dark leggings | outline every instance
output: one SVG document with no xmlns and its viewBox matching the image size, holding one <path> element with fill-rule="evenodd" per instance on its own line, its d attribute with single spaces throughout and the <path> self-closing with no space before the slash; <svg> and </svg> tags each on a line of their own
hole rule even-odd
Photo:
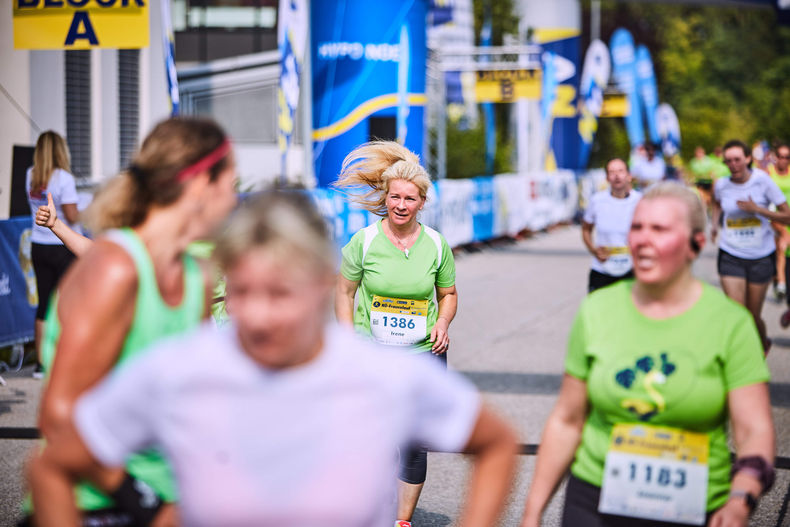
<svg viewBox="0 0 790 527">
<path fill-rule="evenodd" d="M 32 243 L 31 252 L 31 258 L 36 279 L 36 283 L 39 302 L 36 312 L 36 319 L 45 320 L 51 294 L 56 288 L 61 278 L 75 257 L 63 244 L 53 245 Z"/>
<path fill-rule="evenodd" d="M 408 449 L 402 449 L 399 453 L 399 467 L 400 465 L 399 479 L 405 483 L 414 484 L 421 484 L 425 482 L 427 470 L 427 452 L 419 447 L 415 446 Z M 443 363 L 446 369 L 447 363 L 447 353 L 439 355 L 432 355 Z"/>
<path fill-rule="evenodd" d="M 562 527 L 576 527 L 580 526 L 589 527 L 677 527 L 681 524 L 676 523 L 656 521 L 599 513 L 598 508 L 600 493 L 600 488 L 571 475 L 567 484 L 562 521 Z M 706 516 L 706 524 L 709 522 L 712 512 Z"/>
</svg>

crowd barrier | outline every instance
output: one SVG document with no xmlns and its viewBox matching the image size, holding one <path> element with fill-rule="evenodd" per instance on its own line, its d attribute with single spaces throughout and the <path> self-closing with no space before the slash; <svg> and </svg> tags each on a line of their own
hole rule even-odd
<svg viewBox="0 0 790 527">
<path fill-rule="evenodd" d="M 571 171 L 531 173 L 527 175 L 507 174 L 469 179 L 437 181 L 429 191 L 426 205 L 420 215 L 420 221 L 436 229 L 444 235 L 450 246 L 455 247 L 505 236 L 514 236 L 525 230 L 538 231 L 555 224 L 572 220 L 578 212 L 579 206 L 599 184 L 600 175 L 593 172 L 578 177 Z M 35 306 L 38 301 L 30 254 L 30 237 L 31 219 L 27 216 L 0 221 L 0 347 L 33 340 Z M 379 218 L 349 202 L 348 196 L 338 190 L 321 188 L 310 191 L 316 205 L 328 222 L 338 247 L 344 246 L 357 231 L 375 221 Z"/>
</svg>

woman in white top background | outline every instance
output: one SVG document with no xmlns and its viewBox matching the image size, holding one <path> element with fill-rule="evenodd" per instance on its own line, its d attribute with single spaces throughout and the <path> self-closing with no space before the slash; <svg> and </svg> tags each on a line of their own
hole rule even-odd
<svg viewBox="0 0 790 527">
<path fill-rule="evenodd" d="M 75 256 L 50 229 L 36 224 L 35 216 L 39 207 L 47 204 L 50 195 L 58 216 L 71 228 L 80 231 L 75 225 L 78 219 L 77 203 L 78 199 L 74 177 L 70 172 L 70 157 L 68 147 L 63 137 L 53 131 L 45 131 L 38 138 L 34 153 L 34 165 L 28 169 L 26 176 L 26 191 L 33 219 L 33 224 L 31 237 L 32 245 L 31 253 L 38 295 L 38 307 L 36 311 L 35 338 L 37 361 L 33 376 L 40 379 L 43 375 L 39 358 L 41 337 L 50 296 Z"/>
<path fill-rule="evenodd" d="M 713 204 L 712 239 L 716 239 L 718 228 L 722 228 L 722 235 L 719 241 L 718 268 L 724 293 L 749 309 L 755 321 L 763 343 L 764 351 L 768 352 L 771 343 L 766 334 L 765 324 L 760 315 L 768 287 L 775 274 L 775 257 L 776 246 L 770 221 L 790 225 L 790 209 L 782 192 L 766 172 L 751 168 L 751 151 L 746 144 L 738 140 L 732 140 L 723 145 L 724 160 L 730 171 L 730 177 L 717 179 L 714 189 Z M 776 206 L 776 211 L 768 210 L 771 205 Z"/>
</svg>

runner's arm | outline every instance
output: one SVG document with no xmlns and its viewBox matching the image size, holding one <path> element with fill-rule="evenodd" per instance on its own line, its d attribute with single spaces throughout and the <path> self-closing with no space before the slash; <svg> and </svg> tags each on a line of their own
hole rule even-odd
<svg viewBox="0 0 790 527">
<path fill-rule="evenodd" d="M 711 230 L 711 241 L 715 243 L 717 236 L 721 222 L 722 209 L 720 203 L 714 198 L 711 202 L 712 207 Z"/>
<path fill-rule="evenodd" d="M 339 274 L 335 294 L 335 315 L 338 322 L 346 325 L 353 326 L 354 310 L 354 299 L 359 285 L 359 281 L 353 281 L 349 280 L 343 276 Z"/>
<path fill-rule="evenodd" d="M 51 193 L 47 193 L 48 201 L 48 205 L 39 207 L 36 213 L 35 220 L 36 224 L 49 228 L 64 244 L 71 252 L 77 256 L 82 256 L 93 245 L 93 241 L 86 237 L 76 232 L 58 218 L 56 209 L 52 198 Z M 64 213 L 72 224 L 77 220 L 77 215 L 75 211 L 73 222 L 67 211 L 72 206 L 76 212 L 76 205 L 72 204 L 63 205 Z"/>
<path fill-rule="evenodd" d="M 742 200 L 737 202 L 738 207 L 745 212 L 761 215 L 773 221 L 786 225 L 790 225 L 790 205 L 789 207 L 786 201 L 776 206 L 777 211 L 773 211 L 758 206 L 750 197 L 749 200 Z"/>
<path fill-rule="evenodd" d="M 737 457 L 759 456 L 765 459 L 768 463 L 773 464 L 775 455 L 775 437 L 767 383 L 759 383 L 735 389 L 728 393 L 728 407 Z M 749 510 L 743 499 L 731 499 L 715 513 L 711 520 L 710 527 L 720 527 L 735 525 L 744 527 L 748 524 Z M 731 483 L 731 491 L 745 491 L 757 497 L 765 490 L 755 476 L 742 471 L 735 474 Z"/>
<path fill-rule="evenodd" d="M 524 516 L 521 525 L 523 527 L 538 527 L 545 508 L 572 462 L 576 451 L 581 441 L 582 432 L 588 412 L 587 389 L 586 382 L 565 373 L 558 400 L 546 423 L 538 452 L 535 471 L 526 501 Z"/>
<path fill-rule="evenodd" d="M 429 340 L 433 343 L 432 351 L 438 354 L 446 352 L 449 345 L 449 334 L 448 336 L 449 325 L 455 317 L 457 310 L 458 296 L 456 286 L 454 285 L 450 287 L 436 287 L 436 294 L 438 310 L 437 320 L 431 332 Z"/>
<path fill-rule="evenodd" d="M 469 492 L 459 526 L 464 527 L 488 527 L 497 524 L 497 519 L 510 490 L 514 474 L 517 446 L 515 434 L 507 424 L 483 405 L 464 453 L 475 455 L 473 474 L 469 486 Z"/>
<path fill-rule="evenodd" d="M 604 247 L 595 247 L 593 240 L 593 236 L 594 224 L 583 221 L 582 224 L 582 239 L 585 246 L 590 253 L 597 259 L 602 262 L 606 260 L 609 256 L 609 251 Z"/>
</svg>

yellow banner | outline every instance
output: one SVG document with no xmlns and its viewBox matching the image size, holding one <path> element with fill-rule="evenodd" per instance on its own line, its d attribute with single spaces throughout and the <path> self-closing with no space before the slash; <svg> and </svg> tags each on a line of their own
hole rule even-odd
<svg viewBox="0 0 790 527">
<path fill-rule="evenodd" d="M 508 70 L 480 71 L 476 72 L 476 81 L 475 92 L 477 102 L 507 103 L 520 99 L 540 99 L 541 95 L 542 71 L 538 70 L 523 69 L 521 70 Z"/>
<path fill-rule="evenodd" d="M 130 49 L 147 47 L 149 43 L 149 25 L 148 0 L 13 0 L 14 49 L 72 49 L 115 48 Z"/>
<path fill-rule="evenodd" d="M 614 94 L 604 94 L 602 109 L 601 118 L 620 117 L 624 117 L 628 115 L 630 111 L 630 107 L 628 99 L 625 94 L 616 93 Z"/>
<path fill-rule="evenodd" d="M 404 315 L 427 316 L 428 306 L 428 300 L 418 300 L 394 298 L 390 298 L 374 295 L 372 301 L 371 310 L 376 311 Z"/>
<path fill-rule="evenodd" d="M 610 451 L 703 464 L 707 463 L 708 458 L 709 440 L 707 435 L 673 428 L 631 424 L 616 424 L 613 428 Z"/>
</svg>

